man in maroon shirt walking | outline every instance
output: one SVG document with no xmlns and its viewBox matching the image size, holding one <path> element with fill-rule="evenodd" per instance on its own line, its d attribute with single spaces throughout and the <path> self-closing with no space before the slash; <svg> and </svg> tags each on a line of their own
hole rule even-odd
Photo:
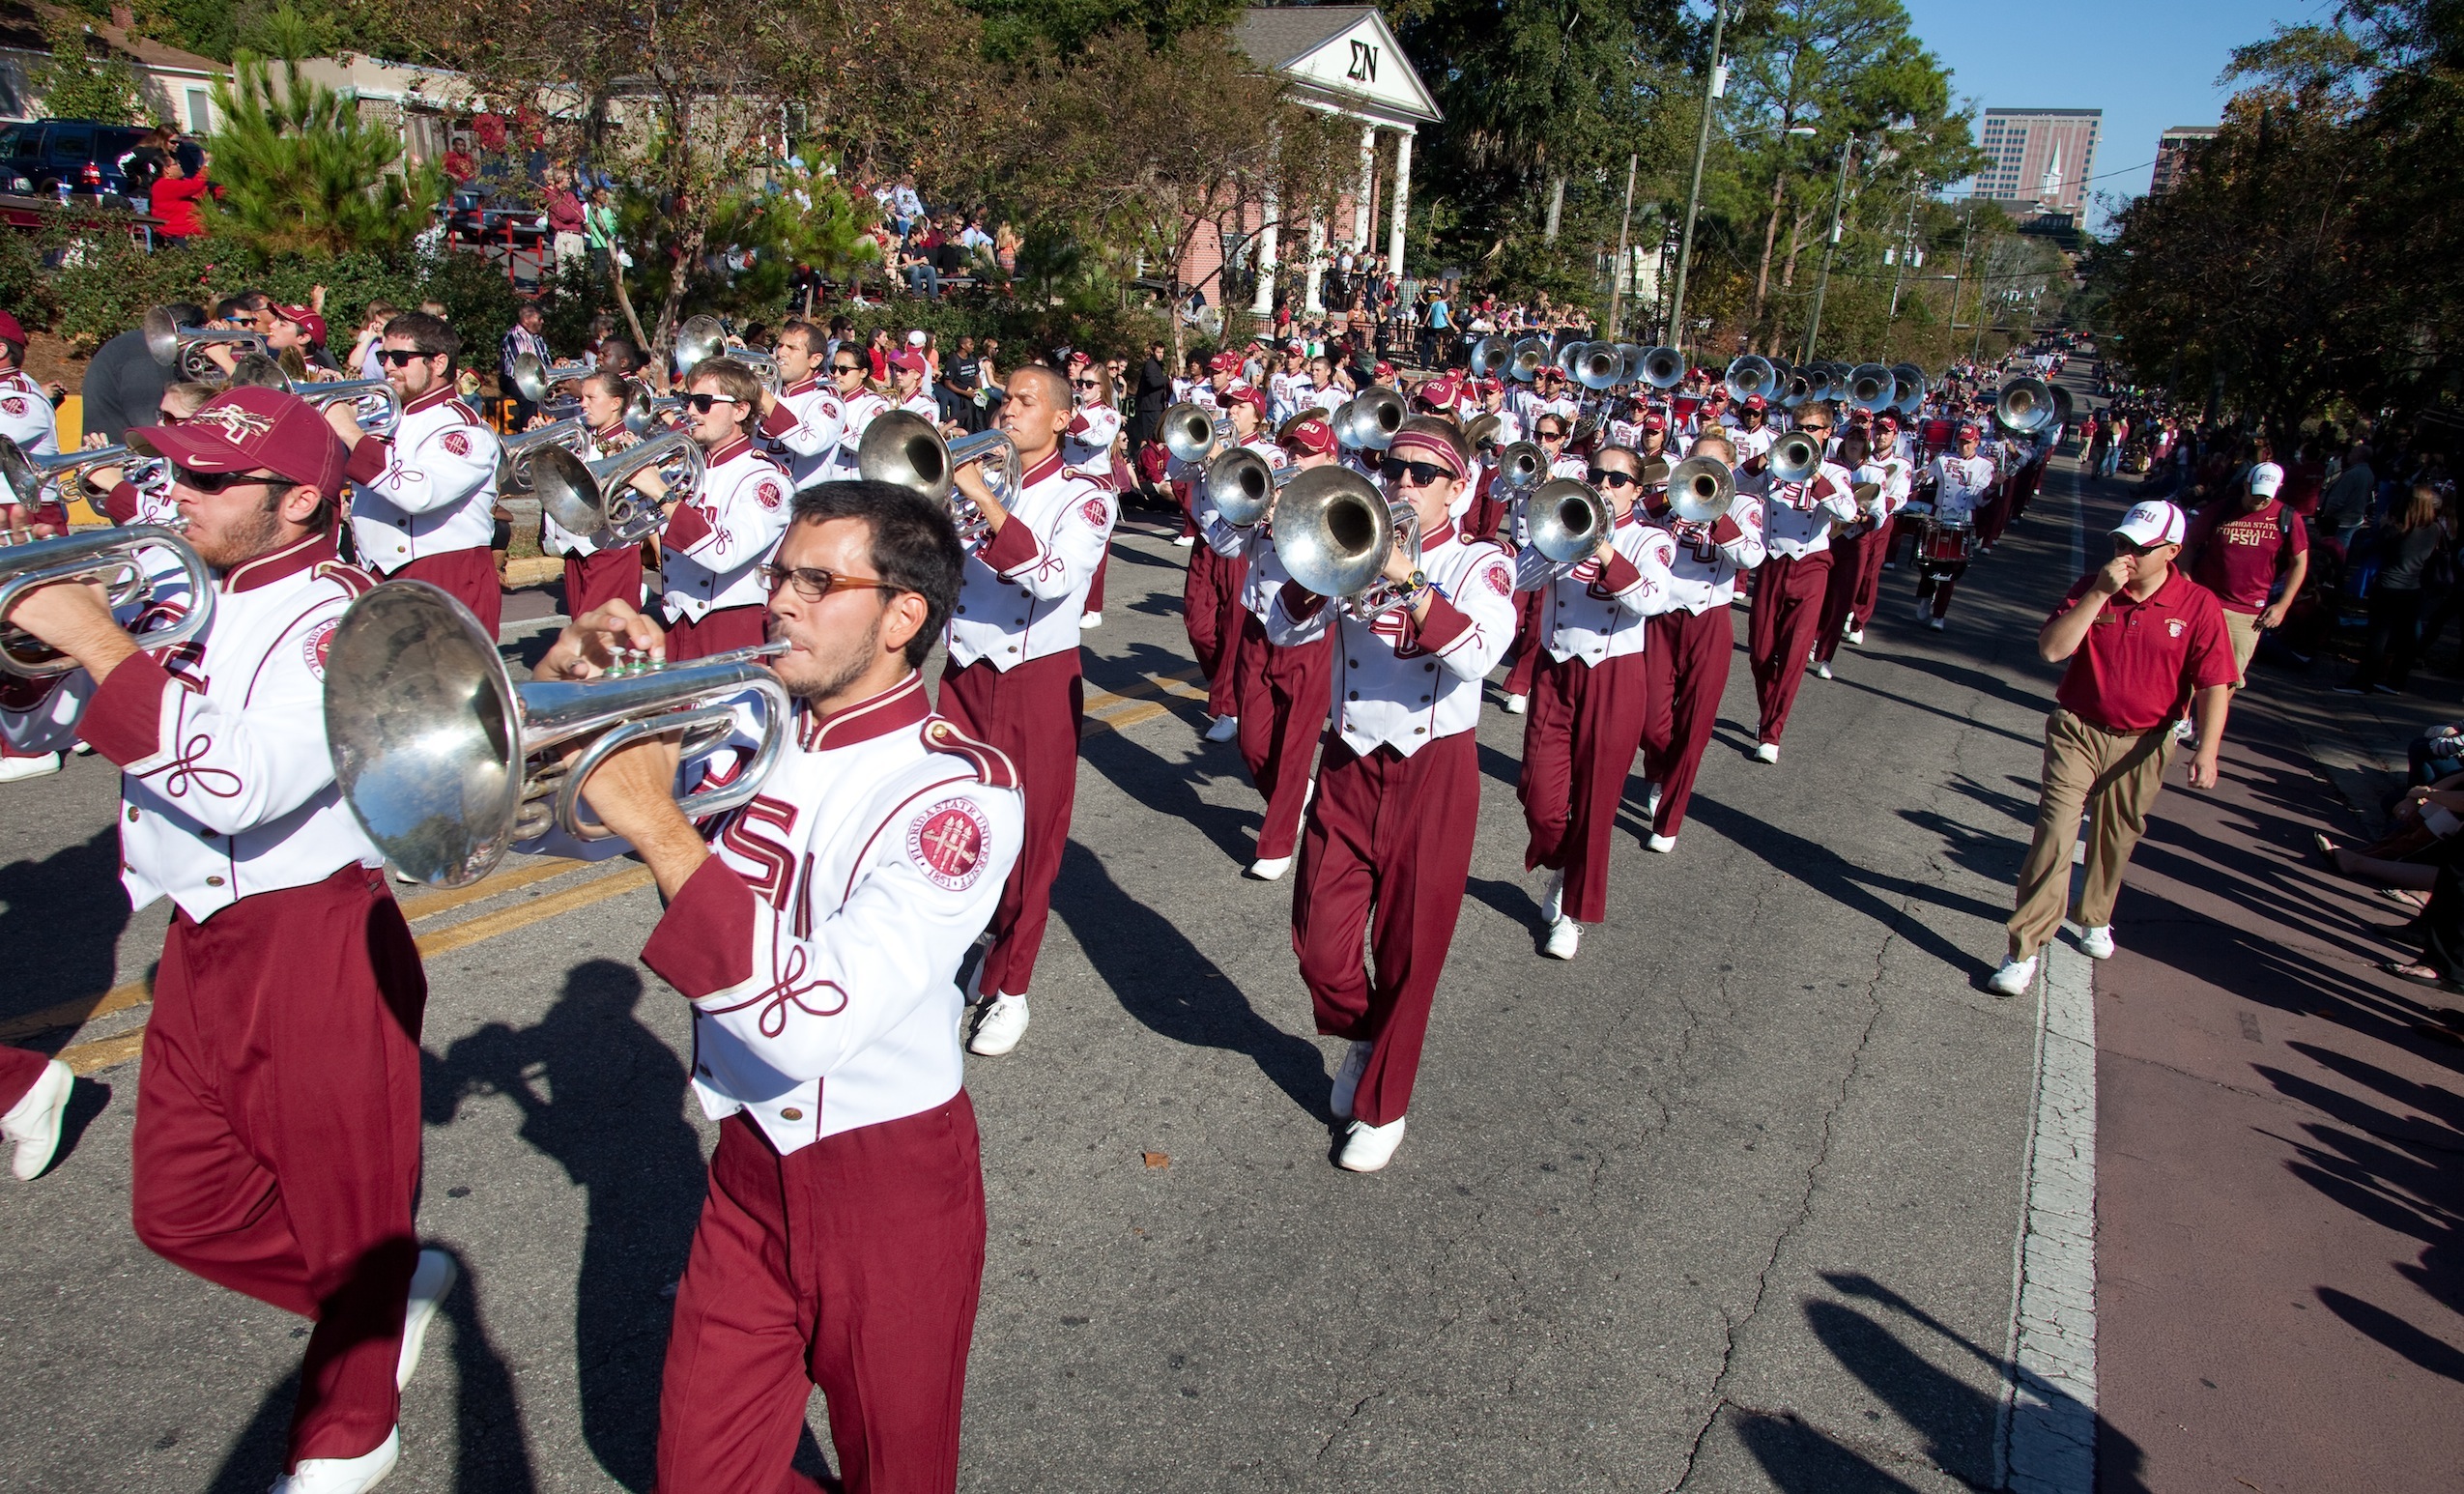
<svg viewBox="0 0 2464 1494">
<path fill-rule="evenodd" d="M 2278 626 L 2299 593 L 2306 572 L 2308 543 L 2307 528 L 2298 513 L 2278 497 L 2285 480 L 2284 471 L 2272 462 L 2255 463 L 2238 499 L 2211 503 L 2190 527 L 2182 554 L 2192 578 L 2216 595 L 2221 606 L 2236 667 L 2236 689 L 2247 682 L 2247 671 L 2261 633 Z"/>
<path fill-rule="evenodd" d="M 2061 929 L 2082 809 L 2091 817 L 2085 876 L 2076 913 L 2082 952 L 2101 960 L 2114 953 L 2110 915 L 2123 874 L 2162 785 L 2174 744 L 2173 725 L 2194 706 L 2198 731 L 2189 784 L 2199 790 L 2215 787 L 2221 737 L 2237 673 L 2217 597 L 2173 565 L 2187 530 L 2182 509 L 2164 501 L 2137 503 L 2112 532 L 2113 559 L 2076 585 L 2040 631 L 2040 653 L 2049 661 L 2069 661 L 2048 722 L 2039 818 L 2019 879 L 2015 910 L 2008 921 L 2008 955 L 1989 983 L 1999 995 L 2020 995 L 2035 979 L 2039 951 Z"/>
</svg>

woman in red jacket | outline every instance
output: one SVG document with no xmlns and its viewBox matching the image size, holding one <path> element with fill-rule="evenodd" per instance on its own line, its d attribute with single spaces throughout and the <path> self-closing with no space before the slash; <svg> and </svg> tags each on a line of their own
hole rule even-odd
<svg viewBox="0 0 2464 1494">
<path fill-rule="evenodd" d="M 184 243 L 203 230 L 198 202 L 212 187 L 204 173 L 211 157 L 184 148 L 174 151 L 165 161 L 162 172 L 149 189 L 150 211 L 161 222 L 155 232 L 158 238 L 170 243 Z"/>
</svg>

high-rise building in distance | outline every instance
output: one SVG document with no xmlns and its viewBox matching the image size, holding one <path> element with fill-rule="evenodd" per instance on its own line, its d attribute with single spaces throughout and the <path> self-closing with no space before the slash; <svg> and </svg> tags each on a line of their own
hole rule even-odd
<svg viewBox="0 0 2464 1494">
<path fill-rule="evenodd" d="M 2169 190 L 2180 182 L 2195 153 L 2195 147 L 2219 134 L 2219 127 L 2175 127 L 2164 131 L 2160 139 L 2150 189 L 2151 195 L 2160 195 Z"/>
<path fill-rule="evenodd" d="M 1991 108 L 1984 113 L 1979 145 L 1991 160 L 1974 179 L 1972 195 L 1993 199 L 2016 212 L 2049 210 L 2077 215 L 2083 212 L 2084 185 L 2093 175 L 2102 111 L 2097 109 L 2036 109 Z"/>
</svg>

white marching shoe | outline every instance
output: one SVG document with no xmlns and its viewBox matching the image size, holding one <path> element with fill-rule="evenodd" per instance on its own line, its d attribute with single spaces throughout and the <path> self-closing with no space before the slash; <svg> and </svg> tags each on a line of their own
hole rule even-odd
<svg viewBox="0 0 2464 1494">
<path fill-rule="evenodd" d="M 1083 613 L 1078 623 L 1083 631 L 1100 628 L 1103 623 L 1103 614 L 1099 611 L 1088 611 Z"/>
<path fill-rule="evenodd" d="M 1543 952 L 1547 957 L 1563 961 L 1571 961 L 1578 951 L 1583 927 L 1573 918 L 1561 916 L 1552 923 L 1543 945 Z"/>
<path fill-rule="evenodd" d="M 2000 995 L 2013 996 L 2024 993 L 2034 982 L 2038 964 L 2038 957 L 2031 956 L 2024 959 L 2006 958 L 2000 966 L 1989 980 L 1989 988 Z"/>
<path fill-rule="evenodd" d="M 1357 1119 L 1353 1121 L 1338 1158 L 1338 1165 L 1345 1170 L 1357 1172 L 1372 1172 L 1380 1170 L 1390 1163 L 1403 1136 L 1406 1125 L 1404 1116 L 1383 1126 L 1372 1126 Z"/>
<path fill-rule="evenodd" d="M 1562 917 L 1562 902 L 1565 877 L 1564 871 L 1554 872 L 1541 903 L 1541 917 L 1543 922 L 1553 925 Z"/>
<path fill-rule="evenodd" d="M 48 1167 L 57 1151 L 65 1109 L 73 1088 L 73 1073 L 66 1064 L 56 1059 L 48 1061 L 28 1092 L 0 1119 L 0 1138 L 15 1144 L 12 1172 L 19 1181 L 32 1180 Z"/>
<path fill-rule="evenodd" d="M 1189 548 L 1193 546 L 1195 539 L 1194 535 L 1184 533 L 1174 538 L 1171 542 L 1176 548 Z"/>
<path fill-rule="evenodd" d="M 1864 641 L 1864 631 L 1860 628 L 1853 628 L 1843 631 L 1843 641 L 1848 645 L 1861 646 Z"/>
<path fill-rule="evenodd" d="M 1520 715 L 1527 713 L 1529 698 L 1527 694 L 1508 694 L 1504 698 L 1503 708 L 1506 713 Z"/>
<path fill-rule="evenodd" d="M 396 1466 L 401 1451 L 398 1427 L 389 1431 L 385 1441 L 369 1452 L 351 1458 L 318 1458 L 301 1460 L 294 1472 L 276 1480 L 270 1494 L 359 1494 L 376 1486 Z"/>
<path fill-rule="evenodd" d="M 999 994 L 989 1003 L 968 1044 L 969 1050 L 979 1055 L 997 1056 L 1009 1053 L 1017 1047 L 1029 1023 L 1028 1002 L 1025 995 Z"/>
<path fill-rule="evenodd" d="M 1646 783 L 1644 814 L 1647 819 L 1655 817 L 1663 795 L 1663 786 L 1659 781 L 1653 780 Z"/>
<path fill-rule="evenodd" d="M 14 757 L 0 759 L 0 782 L 13 782 L 46 776 L 59 772 L 62 765 L 62 759 L 59 753 L 54 752 L 29 757 Z"/>
<path fill-rule="evenodd" d="M 397 1389 L 406 1388 L 417 1368 L 426 1334 L 444 1298 L 447 1296 L 458 1279 L 459 1270 L 452 1256 L 442 1250 L 422 1249 L 408 1292 L 397 1364 Z"/>
<path fill-rule="evenodd" d="M 1350 1044 L 1333 1076 L 1329 1101 L 1330 1112 L 1338 1120 L 1352 1120 L 1357 1090 L 1374 1045 L 1367 1041 L 1355 1041 Z"/>
<path fill-rule="evenodd" d="M 1759 744 L 1753 755 L 1755 761 L 1764 763 L 1776 763 L 1779 760 L 1780 748 L 1777 742 L 1763 742 Z"/>
<path fill-rule="evenodd" d="M 1815 677 L 1826 680 L 1834 678 L 1830 663 L 1817 659 L 1813 664 L 1811 672 Z"/>
<path fill-rule="evenodd" d="M 2116 950 L 2111 925 L 2081 927 L 2078 944 L 2080 951 L 2092 959 L 2103 960 L 2111 958 Z"/>
<path fill-rule="evenodd" d="M 1652 852 L 1668 853 L 1673 851 L 1676 844 L 1676 836 L 1654 833 L 1647 838 L 1647 849 Z"/>
<path fill-rule="evenodd" d="M 1294 857 L 1288 856 L 1256 859 L 1246 872 L 1250 878 L 1268 881 L 1277 880 L 1285 875 L 1292 863 Z"/>
<path fill-rule="evenodd" d="M 1946 619 L 1940 616 L 1934 616 L 1929 618 L 1928 626 L 1933 630 L 1939 631 L 1946 629 Z"/>
<path fill-rule="evenodd" d="M 1204 739 L 1210 742 L 1218 743 L 1233 740 L 1238 734 L 1239 721 L 1237 716 L 1228 715 L 1216 717 L 1204 733 Z"/>
</svg>

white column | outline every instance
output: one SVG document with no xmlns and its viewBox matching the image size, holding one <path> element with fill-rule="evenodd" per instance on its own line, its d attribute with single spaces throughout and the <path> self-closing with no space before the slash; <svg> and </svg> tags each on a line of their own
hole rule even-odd
<svg viewBox="0 0 2464 1494">
<path fill-rule="evenodd" d="M 1398 131 L 1396 135 L 1396 155 L 1391 194 L 1391 215 L 1388 257 L 1390 272 L 1399 278 L 1403 273 L 1407 204 L 1414 135 L 1409 131 Z"/>
<path fill-rule="evenodd" d="M 1361 169 L 1355 195 L 1355 207 L 1351 242 L 1356 253 L 1369 253 L 1369 237 L 1374 218 L 1376 127 L 1372 125 L 1363 128 L 1360 154 Z"/>
<path fill-rule="evenodd" d="M 1313 214 L 1309 221 L 1304 314 L 1311 316 L 1323 315 L 1325 309 L 1322 295 L 1322 284 L 1327 237 L 1325 223 Z"/>
<path fill-rule="evenodd" d="M 1262 225 L 1258 236 L 1254 257 L 1257 284 L 1251 311 L 1261 317 L 1271 316 L 1274 304 L 1275 270 L 1277 265 L 1279 200 L 1275 188 L 1271 185 L 1265 192 L 1262 208 Z"/>
</svg>

